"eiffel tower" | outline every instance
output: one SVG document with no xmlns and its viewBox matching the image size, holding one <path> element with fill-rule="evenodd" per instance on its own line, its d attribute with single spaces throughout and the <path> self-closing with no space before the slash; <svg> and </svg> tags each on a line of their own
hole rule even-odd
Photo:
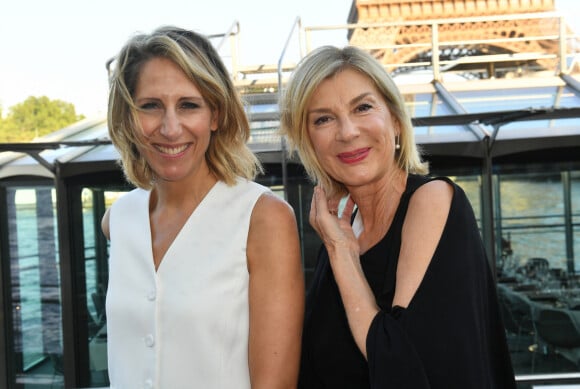
<svg viewBox="0 0 580 389">
<path fill-rule="evenodd" d="M 565 25 L 564 18 L 555 13 L 554 1 L 548 0 L 406 0 L 354 0 L 348 20 L 349 24 L 358 24 L 349 34 L 350 44 L 367 48 L 393 72 L 407 71 L 400 64 L 429 62 L 432 55 L 431 48 L 436 36 L 439 43 L 438 60 L 451 62 L 460 58 L 483 56 L 504 56 L 502 62 L 485 61 L 484 70 L 488 77 L 496 76 L 500 66 L 538 71 L 558 68 L 558 53 L 562 54 L 559 33 L 570 37 L 565 51 L 569 53 L 579 49 L 578 41 L 569 27 Z M 510 62 L 504 59 L 516 53 L 520 58 Z M 471 65 L 463 64 L 463 68 L 477 68 L 476 61 L 470 61 Z"/>
</svg>

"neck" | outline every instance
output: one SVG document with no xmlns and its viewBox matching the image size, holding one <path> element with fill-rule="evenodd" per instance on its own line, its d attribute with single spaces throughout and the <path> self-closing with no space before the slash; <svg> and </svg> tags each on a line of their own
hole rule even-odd
<svg viewBox="0 0 580 389">
<path fill-rule="evenodd" d="M 150 212 L 161 209 L 177 209 L 185 213 L 189 211 L 193 211 L 215 184 L 218 181 L 214 175 L 209 172 L 201 177 L 197 177 L 194 182 L 173 182 L 165 181 L 156 183 L 151 191 L 150 202 Z"/>
<path fill-rule="evenodd" d="M 356 188 L 349 192 L 351 196 L 357 205 L 358 211 L 357 219 L 353 227 L 359 239 L 362 247 L 366 241 L 369 245 L 375 243 L 384 236 L 389 229 L 402 195 L 406 187 L 407 175 L 404 171 L 398 170 L 378 184 L 363 188 Z"/>
</svg>

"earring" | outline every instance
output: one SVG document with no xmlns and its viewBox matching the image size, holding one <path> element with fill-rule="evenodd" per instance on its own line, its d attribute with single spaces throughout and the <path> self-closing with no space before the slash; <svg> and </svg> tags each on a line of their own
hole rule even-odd
<svg viewBox="0 0 580 389">
<path fill-rule="evenodd" d="M 399 135 L 396 135 L 396 143 L 395 148 L 396 150 L 400 150 L 401 147 L 399 141 L 400 140 Z"/>
</svg>

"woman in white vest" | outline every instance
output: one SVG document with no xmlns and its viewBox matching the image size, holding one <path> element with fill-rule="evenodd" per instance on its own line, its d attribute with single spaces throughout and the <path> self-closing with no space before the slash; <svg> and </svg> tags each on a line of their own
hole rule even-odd
<svg viewBox="0 0 580 389">
<path fill-rule="evenodd" d="M 206 38 L 194 32 L 173 27 L 162 27 L 150 34 L 133 36 L 118 53 L 111 81 L 108 122 L 110 136 L 119 153 L 126 178 L 137 188 L 115 201 L 102 220 L 103 231 L 110 240 L 110 272 L 106 303 L 109 375 L 112 388 L 212 389 L 291 388 L 296 386 L 303 316 L 304 286 L 296 221 L 291 207 L 265 187 L 252 181 L 261 170 L 258 160 L 247 146 L 250 129 L 242 102 L 219 55 Z"/>
</svg>

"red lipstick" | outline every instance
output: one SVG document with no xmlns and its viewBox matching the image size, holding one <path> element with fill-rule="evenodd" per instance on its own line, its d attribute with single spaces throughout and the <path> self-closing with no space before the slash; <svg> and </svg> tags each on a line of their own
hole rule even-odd
<svg viewBox="0 0 580 389">
<path fill-rule="evenodd" d="M 365 159 L 368 155 L 370 151 L 370 148 L 361 148 L 352 151 L 340 153 L 339 152 L 338 157 L 343 163 L 352 164 L 359 162 Z"/>
</svg>

